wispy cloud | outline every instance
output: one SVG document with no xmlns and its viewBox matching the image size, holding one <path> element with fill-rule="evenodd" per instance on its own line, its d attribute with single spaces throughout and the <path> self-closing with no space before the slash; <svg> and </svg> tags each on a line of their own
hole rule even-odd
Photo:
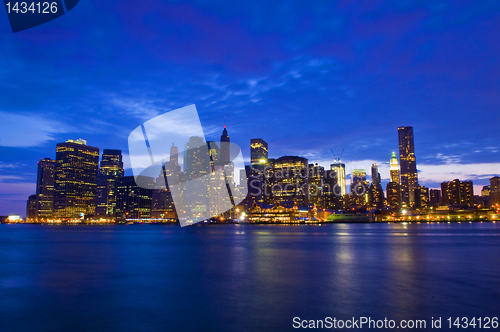
<svg viewBox="0 0 500 332">
<path fill-rule="evenodd" d="M 36 115 L 28 115 L 0 112 L 0 117 L 2 120 L 0 123 L 0 146 L 11 147 L 30 147 L 42 145 L 43 143 L 54 140 L 54 136 L 59 133 L 65 133 L 70 131 L 72 127 L 61 122 L 60 121 L 47 119 Z"/>
</svg>

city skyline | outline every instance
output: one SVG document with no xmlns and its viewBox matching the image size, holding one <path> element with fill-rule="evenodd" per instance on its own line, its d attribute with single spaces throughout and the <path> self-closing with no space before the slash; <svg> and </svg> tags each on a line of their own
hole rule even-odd
<svg viewBox="0 0 500 332">
<path fill-rule="evenodd" d="M 107 219 L 121 218 L 136 213 L 148 218 L 157 216 L 170 215 L 173 211 L 173 203 L 166 175 L 175 176 L 175 184 L 207 174 L 203 164 L 215 171 L 220 170 L 219 163 L 229 164 L 229 137 L 227 128 L 224 124 L 219 147 L 215 141 L 204 142 L 201 137 L 193 136 L 186 142 L 180 167 L 178 148 L 172 143 L 169 156 L 162 168 L 161 174 L 151 177 L 149 172 L 136 176 L 124 176 L 122 150 L 104 149 L 99 159 L 100 148 L 89 146 L 84 139 L 72 140 L 57 144 L 56 159 L 42 158 L 38 163 L 37 187 L 35 195 L 30 195 L 27 202 L 26 216 L 30 218 L 51 218 L 61 218 L 91 216 Z M 344 198 L 345 166 L 338 157 L 325 172 L 325 166 L 312 163 L 300 156 L 283 156 L 271 159 L 268 155 L 269 145 L 261 138 L 250 138 L 250 162 L 245 165 L 248 188 L 258 189 L 258 194 L 250 190 L 245 205 L 247 209 L 254 202 L 265 204 L 292 201 L 301 204 L 314 204 L 321 208 L 349 210 L 352 204 L 378 210 L 388 207 L 392 209 L 407 208 L 426 208 L 439 205 L 465 205 L 471 207 L 477 204 L 474 193 L 472 181 L 446 180 L 441 182 L 440 191 L 426 187 L 417 181 L 413 137 L 413 127 L 398 127 L 401 164 L 393 151 L 390 161 L 390 181 L 384 191 L 377 163 L 371 165 L 371 185 L 367 177 L 367 169 L 353 169 L 350 175 L 350 189 Z M 244 183 L 234 175 L 244 175 L 232 167 L 226 169 L 229 181 L 235 185 Z M 489 187 L 487 197 L 483 187 L 481 192 L 482 204 L 488 205 Z M 199 153 L 205 154 L 210 161 L 203 162 Z M 202 146 L 208 148 L 205 153 L 198 149 Z M 202 188 L 198 188 L 196 195 L 201 195 Z M 274 185 L 279 185 L 279 192 L 274 189 Z M 133 191 L 143 192 L 138 197 Z M 437 192 L 439 200 L 432 196 Z M 290 187 L 289 182 L 298 184 Z M 190 145 L 198 147 L 191 150 Z M 294 170 L 289 173 L 290 166 Z M 53 193 L 53 198 L 48 197 Z"/>
<path fill-rule="evenodd" d="M 499 120 L 498 61 L 500 46 L 497 41 L 500 5 L 493 2 L 446 3 L 388 2 L 353 4 L 285 2 L 282 6 L 268 7 L 265 2 L 224 4 L 196 2 L 171 4 L 151 1 L 145 11 L 137 11 L 135 2 L 126 1 L 103 3 L 87 1 L 59 19 L 13 35 L 7 20 L 0 22 L 0 44 L 5 51 L 0 55 L 3 79 L 0 101 L 0 215 L 24 211 L 26 197 L 36 191 L 36 169 L 32 166 L 43 157 L 54 158 L 53 145 L 71 138 L 85 137 L 90 145 L 126 151 L 126 136 L 133 128 L 156 115 L 190 104 L 196 103 L 207 139 L 217 140 L 223 123 L 231 129 L 231 142 L 247 147 L 249 137 L 261 137 L 269 144 L 271 156 L 297 155 L 326 167 L 345 150 L 343 157 L 347 175 L 353 169 L 369 169 L 374 162 L 379 166 L 384 190 L 389 178 L 388 156 L 399 149 L 394 127 L 413 125 L 420 183 L 430 188 L 440 188 L 440 181 L 456 179 L 474 181 L 476 195 L 491 177 L 500 173 L 500 135 L 496 129 Z M 128 156 L 124 155 L 125 168 L 130 169 Z"/>
</svg>

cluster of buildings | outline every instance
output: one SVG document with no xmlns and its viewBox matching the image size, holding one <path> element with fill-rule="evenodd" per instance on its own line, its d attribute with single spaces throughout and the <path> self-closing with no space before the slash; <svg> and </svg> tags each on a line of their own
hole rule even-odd
<svg viewBox="0 0 500 332">
<path fill-rule="evenodd" d="M 412 211 L 467 209 L 500 204 L 500 177 L 493 177 L 490 181 L 490 186 L 483 187 L 482 196 L 474 196 L 472 181 L 461 181 L 457 179 L 441 183 L 441 189 L 432 189 L 419 185 L 412 127 L 398 127 L 399 149 L 399 161 L 395 152 L 390 159 L 390 181 L 384 190 L 377 164 L 371 165 L 371 184 L 367 179 L 367 172 L 363 169 L 354 169 L 351 174 L 349 191 L 346 179 L 346 166 L 338 159 L 327 169 L 317 164 L 310 164 L 306 158 L 295 156 L 269 157 L 268 144 L 263 139 L 257 138 L 250 141 L 250 164 L 237 170 L 229 159 L 229 149 L 219 148 L 230 141 L 225 125 L 219 145 L 212 142 L 198 142 L 202 137 L 191 137 L 184 148 L 183 167 L 179 163 L 178 148 L 172 144 L 170 151 L 170 160 L 164 163 L 161 174 L 156 177 L 144 177 L 125 176 L 121 150 L 104 149 L 100 160 L 99 148 L 90 146 L 82 139 L 57 144 L 56 159 L 44 158 L 38 162 L 36 194 L 29 197 L 27 204 L 27 218 L 38 221 L 87 219 L 100 220 L 150 220 L 162 222 L 175 222 L 177 215 L 172 193 L 165 179 L 174 180 L 177 184 L 215 172 L 221 166 L 229 180 L 227 188 L 233 188 L 233 193 L 244 192 L 246 197 L 238 200 L 230 211 L 213 214 L 214 220 L 225 220 L 240 219 L 250 215 L 269 216 L 274 211 L 291 215 L 312 216 L 326 219 L 325 213 L 354 212 L 388 213 Z M 200 194 L 200 201 L 212 195 L 210 190 L 191 190 Z M 239 183 L 235 184 L 235 171 L 239 171 Z M 202 182 L 202 186 L 210 187 L 212 182 Z M 191 209 L 204 208 L 193 203 Z M 199 165 L 210 165 L 206 169 Z"/>
</svg>

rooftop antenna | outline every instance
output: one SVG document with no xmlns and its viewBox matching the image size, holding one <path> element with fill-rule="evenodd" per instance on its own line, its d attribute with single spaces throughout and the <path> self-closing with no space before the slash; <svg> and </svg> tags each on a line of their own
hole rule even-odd
<svg viewBox="0 0 500 332">
<path fill-rule="evenodd" d="M 342 154 L 343 156 L 344 148 L 342 151 L 339 157 L 337 158 L 336 159 L 333 151 L 333 149 L 330 149 L 333 157 L 334 157 L 334 162 L 335 162 L 339 163 L 341 160 Z"/>
<path fill-rule="evenodd" d="M 224 128 L 226 128 L 226 117 L 224 117 Z"/>
</svg>

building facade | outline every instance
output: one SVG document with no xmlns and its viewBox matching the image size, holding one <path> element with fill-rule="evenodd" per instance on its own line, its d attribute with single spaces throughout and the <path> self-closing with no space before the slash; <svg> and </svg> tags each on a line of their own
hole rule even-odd
<svg viewBox="0 0 500 332">
<path fill-rule="evenodd" d="M 56 161 L 49 158 L 43 158 L 38 163 L 37 176 L 36 199 L 36 208 L 35 218 L 52 218 L 53 214 L 54 189 L 55 179 L 55 171 Z"/>
<path fill-rule="evenodd" d="M 84 216 L 94 215 L 95 211 L 95 202 L 99 156 L 99 148 L 88 146 L 84 140 L 68 140 L 67 142 L 57 144 L 56 157 L 54 197 L 54 217 L 59 218 L 74 218 Z"/>
<path fill-rule="evenodd" d="M 416 200 L 415 191 L 418 187 L 418 178 L 415 153 L 414 148 L 414 142 L 413 127 L 409 126 L 410 127 L 399 127 L 398 130 L 399 147 L 400 161 L 401 193 L 402 197 L 402 204 L 407 207 L 411 208 L 415 207 Z"/>
</svg>

